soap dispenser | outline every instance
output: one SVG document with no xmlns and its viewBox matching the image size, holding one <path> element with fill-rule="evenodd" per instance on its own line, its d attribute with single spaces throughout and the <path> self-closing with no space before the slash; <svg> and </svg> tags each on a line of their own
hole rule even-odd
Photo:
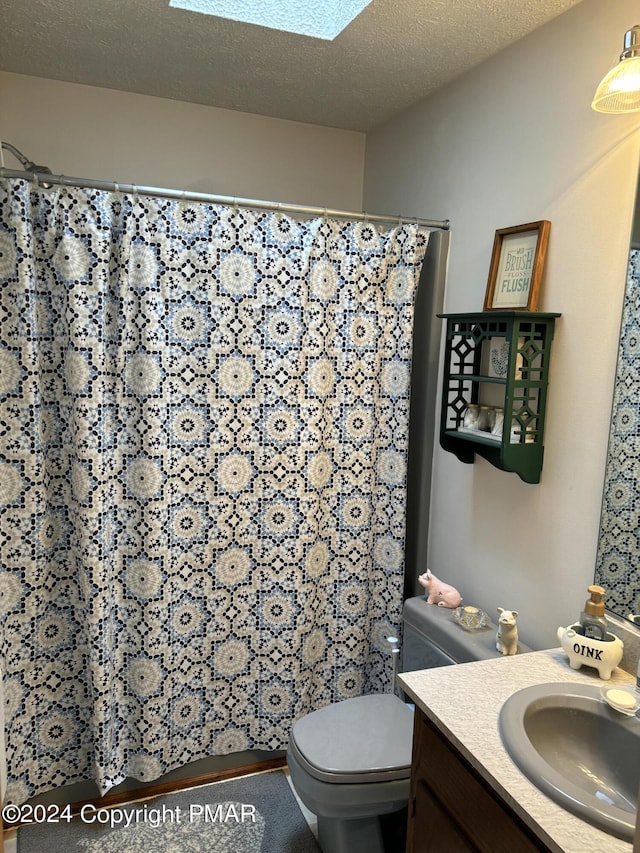
<svg viewBox="0 0 640 853">
<path fill-rule="evenodd" d="M 597 585 L 590 585 L 587 590 L 591 596 L 585 603 L 584 610 L 580 616 L 581 633 L 586 637 L 602 641 L 605 641 L 607 636 L 607 623 L 605 617 L 605 608 L 603 597 L 605 593 L 605 589 Z"/>
</svg>

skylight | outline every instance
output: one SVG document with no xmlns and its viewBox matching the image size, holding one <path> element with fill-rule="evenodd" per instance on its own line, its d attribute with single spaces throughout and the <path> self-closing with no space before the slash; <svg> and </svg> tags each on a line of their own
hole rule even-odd
<svg viewBox="0 0 640 853">
<path fill-rule="evenodd" d="M 332 41 L 372 0 L 250 0 L 170 0 L 169 5 L 173 7 L 257 25 L 265 27 Z"/>
</svg>

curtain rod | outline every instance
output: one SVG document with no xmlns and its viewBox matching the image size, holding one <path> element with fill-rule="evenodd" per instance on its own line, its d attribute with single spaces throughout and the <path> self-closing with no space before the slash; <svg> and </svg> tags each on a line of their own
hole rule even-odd
<svg viewBox="0 0 640 853">
<path fill-rule="evenodd" d="M 164 188 L 158 188 L 56 175 L 46 172 L 14 170 L 0 167 L 0 177 L 24 179 L 46 188 L 56 185 L 94 189 L 112 192 L 122 192 L 135 195 L 154 196 L 178 200 L 222 204 L 247 208 L 280 211 L 284 213 L 312 216 L 325 216 L 378 223 L 411 223 L 423 227 L 444 230 L 450 230 L 450 220 L 431 220 L 412 217 L 372 214 L 273 202 L 269 201 L 223 196 Z"/>
</svg>

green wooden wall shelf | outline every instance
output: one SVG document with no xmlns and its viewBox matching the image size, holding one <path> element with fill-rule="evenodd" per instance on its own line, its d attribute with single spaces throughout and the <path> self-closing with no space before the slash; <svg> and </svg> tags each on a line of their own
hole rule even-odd
<svg viewBox="0 0 640 853">
<path fill-rule="evenodd" d="M 544 429 L 550 356 L 556 318 L 562 316 L 557 313 L 497 310 L 472 313 L 440 314 L 436 315 L 446 320 L 446 332 L 440 430 L 440 445 L 464 463 L 474 463 L 476 453 L 500 469 L 516 473 L 526 483 L 540 482 L 544 451 Z M 470 404 L 487 406 L 492 415 L 498 414 L 497 424 L 492 431 L 464 427 L 465 414 Z"/>
</svg>

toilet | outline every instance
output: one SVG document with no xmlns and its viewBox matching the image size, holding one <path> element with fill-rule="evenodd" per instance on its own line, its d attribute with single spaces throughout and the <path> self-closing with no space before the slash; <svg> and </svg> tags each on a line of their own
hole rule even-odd
<svg viewBox="0 0 640 853">
<path fill-rule="evenodd" d="M 293 725 L 287 751 L 287 762 L 293 785 L 302 802 L 318 819 L 318 841 L 323 853 L 385 853 L 380 817 L 404 809 L 408 804 L 412 752 L 413 710 L 392 693 L 362 696 L 335 703 L 308 714 Z M 411 671 L 485 659 L 500 656 L 495 647 L 496 625 L 477 632 L 467 632 L 453 622 L 451 609 L 426 604 L 424 595 L 406 600 L 403 610 L 402 671 Z M 519 643 L 519 652 L 530 650 Z"/>
</svg>

